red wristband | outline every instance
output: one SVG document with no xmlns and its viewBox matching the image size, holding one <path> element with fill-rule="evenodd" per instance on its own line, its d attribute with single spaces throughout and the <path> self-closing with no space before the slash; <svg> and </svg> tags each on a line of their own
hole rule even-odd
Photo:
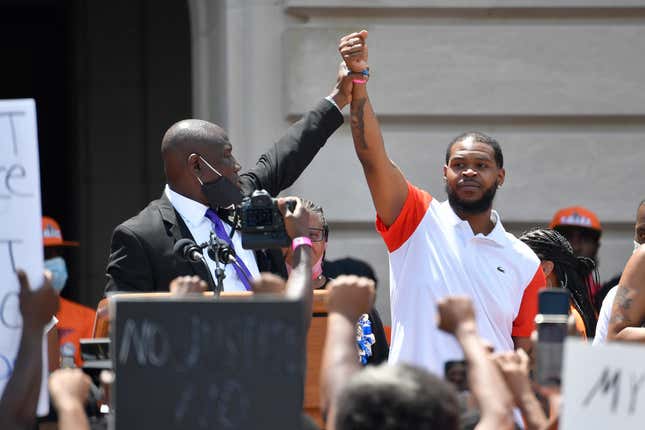
<svg viewBox="0 0 645 430">
<path fill-rule="evenodd" d="M 303 245 L 307 245 L 312 248 L 312 242 L 310 238 L 305 236 L 301 236 L 294 239 L 293 238 L 292 245 L 292 250 L 295 251 L 299 246 Z"/>
</svg>

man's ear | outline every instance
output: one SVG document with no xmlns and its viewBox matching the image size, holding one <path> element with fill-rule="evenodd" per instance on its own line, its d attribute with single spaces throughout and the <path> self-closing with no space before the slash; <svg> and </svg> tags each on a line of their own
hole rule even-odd
<svg viewBox="0 0 645 430">
<path fill-rule="evenodd" d="M 446 182 L 447 182 L 447 171 L 448 167 L 449 166 L 445 165 L 443 167 L 443 181 Z"/>
<path fill-rule="evenodd" d="M 188 165 L 191 170 L 198 172 L 201 170 L 200 159 L 199 155 L 195 153 L 191 153 L 188 157 L 187 162 Z"/>
<path fill-rule="evenodd" d="M 498 186 L 501 187 L 505 181 L 505 170 L 504 168 L 500 168 L 498 172 Z"/>
</svg>

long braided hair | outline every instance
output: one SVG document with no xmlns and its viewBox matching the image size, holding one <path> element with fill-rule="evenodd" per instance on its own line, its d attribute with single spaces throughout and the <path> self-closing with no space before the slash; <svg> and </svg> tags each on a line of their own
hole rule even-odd
<svg viewBox="0 0 645 430">
<path fill-rule="evenodd" d="M 590 297 L 589 274 L 593 273 L 596 280 L 598 275 L 595 267 L 595 263 L 592 259 L 575 255 L 571 246 L 565 237 L 556 231 L 551 229 L 537 228 L 524 233 L 519 239 L 530 247 L 541 260 L 548 260 L 554 262 L 554 270 L 561 287 L 567 289 L 570 293 L 573 303 L 583 320 L 587 335 L 591 337 L 594 335 L 597 321 L 596 314 Z"/>
</svg>

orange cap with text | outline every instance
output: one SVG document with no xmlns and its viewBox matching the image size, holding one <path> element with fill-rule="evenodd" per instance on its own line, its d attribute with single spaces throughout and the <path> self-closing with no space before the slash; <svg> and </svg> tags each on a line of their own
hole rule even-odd
<svg viewBox="0 0 645 430">
<path fill-rule="evenodd" d="M 581 206 L 570 207 L 561 209 L 556 212 L 549 226 L 552 229 L 562 226 L 569 226 L 586 228 L 602 232 L 602 227 L 598 218 L 592 211 Z"/>
<path fill-rule="evenodd" d="M 44 247 L 53 246 L 79 246 L 79 242 L 71 241 L 67 241 L 63 240 L 62 232 L 60 227 L 58 223 L 51 217 L 43 216 L 42 219 L 43 243 Z"/>
</svg>

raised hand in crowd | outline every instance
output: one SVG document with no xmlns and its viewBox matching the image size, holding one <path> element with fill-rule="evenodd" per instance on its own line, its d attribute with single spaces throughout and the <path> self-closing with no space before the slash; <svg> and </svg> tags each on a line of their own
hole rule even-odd
<svg viewBox="0 0 645 430">
<path fill-rule="evenodd" d="M 253 292 L 256 294 L 284 294 L 286 291 L 286 284 L 284 280 L 279 276 L 272 273 L 261 273 L 260 276 L 253 279 L 252 284 Z"/>
<path fill-rule="evenodd" d="M 476 429 L 512 429 L 514 425 L 512 418 L 513 399 L 499 370 L 490 358 L 484 343 L 478 334 L 474 309 L 470 298 L 463 296 L 451 296 L 438 301 L 438 325 L 441 330 L 454 335 L 461 346 L 469 368 L 468 378 L 470 391 L 480 405 L 481 411 L 481 417 Z"/>
<path fill-rule="evenodd" d="M 51 285 L 51 274 L 47 271 L 44 276 L 43 286 L 36 290 L 31 290 L 27 276 L 22 270 L 18 270 L 17 274 L 20 286 L 19 298 L 20 302 L 20 310 L 23 320 L 22 334 L 13 372 L 5 387 L 3 395 L 0 401 L 0 420 L 3 429 L 15 429 L 32 428 L 35 421 L 41 383 L 43 334 L 44 328 L 51 320 L 58 308 L 59 299 L 58 295 Z"/>
<path fill-rule="evenodd" d="M 367 278 L 352 276 L 340 276 L 328 284 L 328 313 L 327 332 L 321 368 L 321 408 L 323 415 L 327 414 L 328 429 L 334 429 L 338 396 L 353 374 L 360 371 L 361 367 L 357 359 L 356 342 L 356 322 L 361 315 L 371 311 L 375 297 L 375 291 L 374 282 Z"/>
<path fill-rule="evenodd" d="M 59 430 L 81 430 L 90 428 L 88 419 L 85 413 L 85 405 L 87 401 L 91 383 L 89 376 L 84 373 L 81 369 L 75 368 L 58 369 L 50 375 L 48 383 L 51 397 L 58 414 L 58 426 Z"/>
<path fill-rule="evenodd" d="M 208 289 L 207 283 L 198 276 L 195 275 L 191 276 L 181 276 L 176 278 L 171 281 L 170 287 L 170 291 L 172 295 L 179 296 L 184 296 L 190 294 L 200 294 Z"/>
<path fill-rule="evenodd" d="M 529 374 L 530 368 L 530 359 L 526 352 L 521 348 L 517 350 L 494 354 L 492 357 L 504 377 L 506 383 L 512 394 L 516 406 L 520 408 L 527 430 L 543 430 L 547 425 L 547 419 L 538 400 L 533 391 Z"/>
</svg>

